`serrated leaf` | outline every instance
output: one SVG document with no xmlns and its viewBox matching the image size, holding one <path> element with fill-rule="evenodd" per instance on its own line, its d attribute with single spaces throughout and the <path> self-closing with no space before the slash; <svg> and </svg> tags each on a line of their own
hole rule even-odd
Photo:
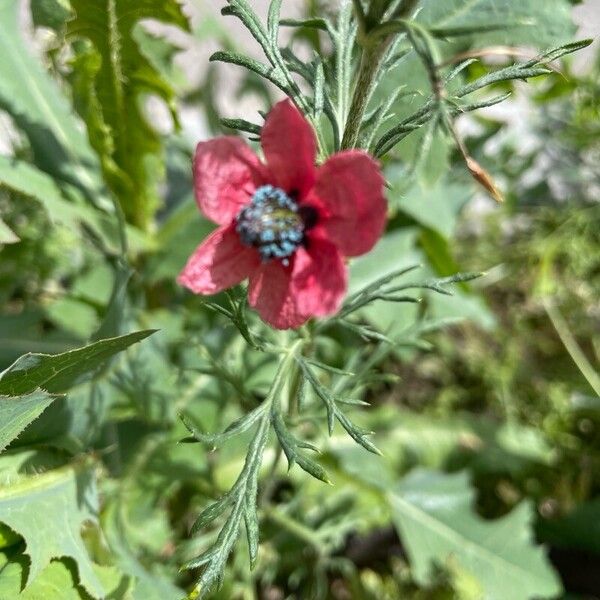
<svg viewBox="0 0 600 600">
<path fill-rule="evenodd" d="M 32 422 L 40 416 L 43 412 L 53 401 L 54 397 L 43 391 L 39 390 L 28 395 L 22 396 L 0 396 L 0 453 Z"/>
<path fill-rule="evenodd" d="M 493 521 L 485 521 L 474 512 L 474 493 L 465 474 L 448 475 L 433 471 L 415 470 L 390 491 L 388 495 L 394 522 L 408 553 L 414 579 L 424 586 L 433 580 L 436 565 L 445 565 L 451 560 L 478 580 L 486 597 L 492 600 L 528 600 L 532 598 L 554 598 L 562 591 L 559 579 L 550 566 L 541 548 L 534 544 L 531 526 L 533 511 L 529 503 L 523 502 L 509 514 Z"/>
<path fill-rule="evenodd" d="M 17 396 L 30 393 L 39 388 L 56 393 L 61 393 L 79 381 L 81 377 L 100 367 L 111 357 L 153 334 L 156 330 L 145 330 L 114 338 L 102 340 L 81 348 L 60 354 L 55 355 L 30 353 L 19 358 L 13 364 L 0 374 L 0 394 L 11 396 Z"/>
<path fill-rule="evenodd" d="M 26 544 L 26 553 L 30 558 L 30 566 L 27 583 L 31 585 L 54 558 L 69 557 L 76 561 L 79 580 L 85 589 L 95 598 L 105 598 L 105 593 L 102 585 L 94 570 L 79 531 L 85 522 L 95 522 L 98 508 L 98 500 L 93 473 L 89 469 L 67 467 L 23 479 L 14 484 L 0 489 L 0 520 L 23 537 Z"/>
<path fill-rule="evenodd" d="M 55 560 L 50 563 L 31 584 L 21 592 L 21 583 L 27 571 L 26 556 L 20 555 L 11 561 L 5 554 L 0 554 L 0 598 L 24 600 L 69 600 L 83 600 L 83 590 L 77 589 L 77 582 L 74 575 L 62 561 Z"/>
<path fill-rule="evenodd" d="M 27 558 L 22 554 L 12 554 L 0 553 L 0 599 L 35 600 L 88 600 L 89 596 L 77 582 L 77 573 L 72 567 L 61 560 L 53 560 L 30 585 L 21 591 L 21 585 L 27 571 Z M 125 576 L 113 567 L 107 567 L 94 564 L 93 568 L 108 595 L 102 597 L 108 600 L 132 600 L 131 589 L 133 585 L 133 579 Z"/>
<path fill-rule="evenodd" d="M 70 40 L 87 40 L 89 44 L 73 43 L 77 68 L 72 71 L 75 77 L 76 106 L 87 124 L 90 142 L 99 155 L 106 180 L 118 198 L 129 221 L 143 228 L 147 226 L 158 203 L 157 185 L 162 174 L 161 143 L 158 134 L 145 117 L 141 106 L 144 94 L 153 94 L 164 100 L 174 113 L 174 92 L 170 84 L 140 50 L 134 35 L 135 26 L 143 19 L 152 19 L 188 30 L 188 22 L 176 0 L 70 0 L 76 16 L 67 23 L 67 34 Z"/>
</svg>

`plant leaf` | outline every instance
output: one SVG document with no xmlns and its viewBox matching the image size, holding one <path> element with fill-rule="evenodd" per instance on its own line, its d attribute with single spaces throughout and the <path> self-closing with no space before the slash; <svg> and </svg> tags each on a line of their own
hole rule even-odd
<svg viewBox="0 0 600 600">
<path fill-rule="evenodd" d="M 32 583 L 50 563 L 53 558 L 68 557 L 74 559 L 77 565 L 80 582 L 94 598 L 104 598 L 105 594 L 101 582 L 95 573 L 79 531 L 85 521 L 95 521 L 98 508 L 98 498 L 93 473 L 87 468 L 78 468 L 66 467 L 26 478 L 13 485 L 0 488 L 0 520 L 24 538 L 26 545 L 26 552 L 30 558 L 30 566 L 27 582 Z"/>
<path fill-rule="evenodd" d="M 412 472 L 388 494 L 394 522 L 408 553 L 415 581 L 423 585 L 431 582 L 435 565 L 443 565 L 452 560 L 478 580 L 486 598 L 501 600 L 509 597 L 513 600 L 527 600 L 531 598 L 553 598 L 561 592 L 561 583 L 551 568 L 541 548 L 534 545 L 531 529 L 533 512 L 530 504 L 524 502 L 505 517 L 491 521 L 485 521 L 475 513 L 473 508 L 474 494 L 465 473 L 450 475 L 419 469 Z"/>
<path fill-rule="evenodd" d="M 0 452 L 4 450 L 29 424 L 39 417 L 46 408 L 51 404 L 54 399 L 52 396 L 43 391 L 38 390 L 28 395 L 24 396 L 8 397 L 0 396 Z"/>
<path fill-rule="evenodd" d="M 177 587 L 166 577 L 147 570 L 139 561 L 127 540 L 127 531 L 131 524 L 125 521 L 119 499 L 113 498 L 111 502 L 107 502 L 102 512 L 102 529 L 106 537 L 111 550 L 115 556 L 119 567 L 129 575 L 135 577 L 135 590 L 133 596 L 133 600 L 164 600 L 168 598 L 183 598 L 184 592 Z"/>
<path fill-rule="evenodd" d="M 15 396 L 31 393 L 39 387 L 55 393 L 63 392 L 79 381 L 80 377 L 103 365 L 109 358 L 153 334 L 156 330 L 145 330 L 114 338 L 101 340 L 87 346 L 60 354 L 54 355 L 30 353 L 22 356 L 0 374 L 0 394 Z"/>
<path fill-rule="evenodd" d="M 71 13 L 68 0 L 31 0 L 30 4 L 33 23 L 35 27 L 47 27 L 56 31 L 61 30 L 64 26 Z"/>
<path fill-rule="evenodd" d="M 153 94 L 166 101 L 174 118 L 174 92 L 170 84 L 142 52 L 134 34 L 134 29 L 141 19 L 151 19 L 189 30 L 189 26 L 179 4 L 174 0 L 70 0 L 76 16 L 67 23 L 67 37 L 74 41 L 75 63 L 73 71 L 76 106 L 88 126 L 89 141 L 101 158 L 102 168 L 109 186 L 118 198 L 129 221 L 143 228 L 148 224 L 158 203 L 157 184 L 162 176 L 161 143 L 158 134 L 145 117 L 141 105 L 144 95 Z"/>
<path fill-rule="evenodd" d="M 435 0 L 423 0 L 417 20 L 433 29 L 460 30 L 468 31 L 473 34 L 474 43 L 478 45 L 496 43 L 519 44 L 532 44 L 538 46 L 549 45 L 564 41 L 574 34 L 575 29 L 572 23 L 570 3 L 564 0 L 546 0 L 542 2 L 517 2 L 513 0 L 448 0 L 442 3 Z M 495 25 L 499 23 L 510 25 L 500 29 Z"/>
<path fill-rule="evenodd" d="M 19 554 L 0 553 L 0 598 L 17 598 L 21 600 L 84 600 L 90 597 L 78 584 L 75 571 L 61 560 L 53 560 L 25 590 L 21 591 L 21 584 L 27 572 L 27 565 L 28 561 L 25 555 Z M 132 600 L 130 593 L 134 583 L 133 578 L 124 575 L 115 568 L 93 564 L 94 570 L 108 594 L 106 598 L 112 600 Z"/>
<path fill-rule="evenodd" d="M 0 245 L 5 244 L 11 244 L 16 243 L 20 241 L 18 236 L 14 233 L 6 223 L 0 219 Z"/>
<path fill-rule="evenodd" d="M 0 107 L 10 114 L 19 128 L 27 135 L 33 151 L 35 165 L 63 182 L 71 183 L 85 192 L 94 202 L 103 195 L 97 159 L 60 91 L 38 61 L 33 58 L 20 35 L 21 28 L 18 19 L 19 4 L 15 2 L 2 2 L 0 6 L 0 27 L 3 33 L 0 37 Z"/>
<path fill-rule="evenodd" d="M 31 197 L 41 203 L 53 223 L 59 223 L 71 229 L 84 225 L 92 231 L 110 251 L 116 251 L 118 235 L 113 217 L 86 203 L 80 194 L 73 199 L 81 201 L 70 201 L 66 199 L 56 181 L 49 175 L 35 166 L 21 160 L 5 156 L 0 156 L 0 187 Z M 71 196 L 75 191 L 71 189 Z"/>
</svg>

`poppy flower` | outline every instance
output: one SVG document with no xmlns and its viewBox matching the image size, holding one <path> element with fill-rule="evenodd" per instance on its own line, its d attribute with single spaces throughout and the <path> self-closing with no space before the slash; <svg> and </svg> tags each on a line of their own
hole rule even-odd
<svg viewBox="0 0 600 600">
<path fill-rule="evenodd" d="M 194 251 L 177 281 L 197 294 L 214 294 L 249 279 L 248 302 L 267 323 L 278 329 L 297 328 L 313 316 L 326 316 L 338 311 L 345 295 L 348 278 L 345 257 L 354 257 L 368 252 L 382 235 L 386 219 L 386 204 L 383 192 L 384 182 L 378 163 L 364 151 L 348 150 L 332 155 L 320 166 L 316 167 L 316 141 L 313 129 L 289 99 L 277 103 L 267 116 L 261 135 L 264 164 L 241 138 L 227 136 L 198 143 L 193 164 L 195 198 L 201 212 L 220 226 Z"/>
</svg>

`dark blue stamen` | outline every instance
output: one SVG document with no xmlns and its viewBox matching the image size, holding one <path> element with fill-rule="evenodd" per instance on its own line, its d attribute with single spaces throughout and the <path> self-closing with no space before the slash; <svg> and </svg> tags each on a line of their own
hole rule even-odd
<svg viewBox="0 0 600 600">
<path fill-rule="evenodd" d="M 241 241 L 246 245 L 256 247 L 263 260 L 280 259 L 285 265 L 289 264 L 289 258 L 304 241 L 304 232 L 307 227 L 304 217 L 304 211 L 299 209 L 297 202 L 282 190 L 271 185 L 266 185 L 257 189 L 250 204 L 242 209 L 237 216 L 236 230 L 240 236 Z"/>
</svg>

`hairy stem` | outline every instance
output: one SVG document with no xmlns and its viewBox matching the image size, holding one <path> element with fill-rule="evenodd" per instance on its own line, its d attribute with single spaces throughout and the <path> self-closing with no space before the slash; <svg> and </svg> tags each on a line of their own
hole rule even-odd
<svg viewBox="0 0 600 600">
<path fill-rule="evenodd" d="M 360 131 L 369 100 L 376 85 L 379 73 L 388 49 L 399 32 L 395 31 L 384 37 L 377 34 L 377 29 L 381 27 L 381 21 L 387 3 L 382 2 L 373 3 L 367 16 L 356 8 L 357 3 L 355 1 L 355 12 L 361 28 L 360 37 L 363 46 L 361 55 L 360 64 L 355 87 L 341 145 L 341 149 L 350 149 L 356 147 L 359 139 Z M 408 17 L 414 10 L 419 0 L 403 0 L 394 11 L 392 15 L 393 20 Z"/>
<path fill-rule="evenodd" d="M 351 104 L 347 120 L 341 145 L 342 149 L 350 149 L 356 147 L 358 140 L 362 123 L 369 99 L 375 85 L 377 76 L 385 54 L 392 37 L 373 45 L 367 47 L 363 49 L 356 85 Z"/>
</svg>

